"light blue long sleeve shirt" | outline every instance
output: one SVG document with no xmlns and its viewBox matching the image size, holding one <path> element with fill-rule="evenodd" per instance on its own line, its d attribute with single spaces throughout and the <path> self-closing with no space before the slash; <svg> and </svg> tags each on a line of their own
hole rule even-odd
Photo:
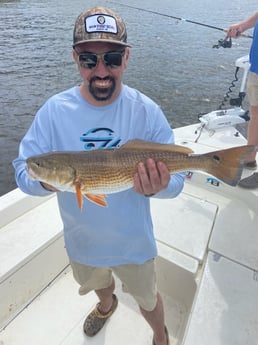
<svg viewBox="0 0 258 345">
<path fill-rule="evenodd" d="M 118 147 L 129 140 L 136 139 L 165 143 L 174 143 L 174 137 L 173 132 L 159 106 L 150 99 L 138 91 L 127 86 L 123 85 L 122 91 L 117 99 L 110 105 L 97 107 L 88 103 L 83 99 L 77 86 L 52 97 L 43 105 L 36 115 L 34 121 L 20 144 L 19 155 L 13 162 L 16 173 L 17 184 L 23 192 L 33 195 L 44 196 L 51 193 L 42 187 L 39 182 L 30 180 L 26 170 L 25 160 L 31 156 L 52 151 L 77 151 L 101 148 Z M 108 195 L 107 199 L 108 207 L 104 208 L 96 205 L 85 199 L 82 213 L 78 207 L 75 194 L 68 192 L 57 192 L 58 203 L 64 227 L 64 235 L 66 248 L 68 255 L 73 261 L 83 264 L 94 266 L 113 266 L 132 263 L 141 264 L 157 255 L 157 251 L 150 211 L 150 199 L 137 193 L 132 188 L 125 191 Z M 184 173 L 177 173 L 172 175 L 168 187 L 154 196 L 160 198 L 174 198 L 181 192 L 184 182 Z"/>
</svg>

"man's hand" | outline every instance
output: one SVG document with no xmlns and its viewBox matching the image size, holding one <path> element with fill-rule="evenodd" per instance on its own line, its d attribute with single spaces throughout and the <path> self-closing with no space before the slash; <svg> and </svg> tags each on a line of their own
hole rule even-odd
<svg viewBox="0 0 258 345">
<path fill-rule="evenodd" d="M 134 187 L 135 191 L 146 196 L 155 194 L 162 190 L 166 188 L 169 182 L 170 178 L 170 174 L 167 167 L 164 163 L 160 161 L 156 163 L 153 159 L 147 159 L 145 163 L 141 162 L 138 164 L 137 171 L 134 177 Z"/>
<path fill-rule="evenodd" d="M 236 38 L 240 37 L 241 33 L 244 31 L 241 25 L 239 24 L 233 24 L 235 25 L 231 25 L 228 29 L 226 29 L 227 34 L 226 35 L 226 39 L 230 37 Z"/>
</svg>

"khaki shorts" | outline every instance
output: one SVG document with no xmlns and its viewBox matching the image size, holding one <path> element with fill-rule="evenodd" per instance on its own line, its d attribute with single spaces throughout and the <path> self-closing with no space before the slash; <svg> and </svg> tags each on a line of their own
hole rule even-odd
<svg viewBox="0 0 258 345">
<path fill-rule="evenodd" d="M 253 72 L 249 72 L 248 76 L 247 85 L 247 91 L 249 102 L 251 106 L 258 106 L 258 74 L 257 74 Z"/>
<path fill-rule="evenodd" d="M 155 308 L 157 301 L 157 290 L 155 266 L 155 261 L 152 259 L 141 265 L 124 265 L 104 268 L 87 266 L 71 261 L 70 262 L 75 280 L 80 284 L 79 293 L 81 296 L 91 291 L 109 287 L 112 283 L 112 271 L 122 282 L 123 291 L 131 294 L 139 305 L 146 311 L 151 311 Z"/>
</svg>

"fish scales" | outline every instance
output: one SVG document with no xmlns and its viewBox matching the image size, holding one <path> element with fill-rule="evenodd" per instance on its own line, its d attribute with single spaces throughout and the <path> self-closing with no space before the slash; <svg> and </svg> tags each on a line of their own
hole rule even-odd
<svg viewBox="0 0 258 345">
<path fill-rule="evenodd" d="M 161 161 L 166 164 L 171 174 L 179 171 L 196 170 L 200 170 L 208 173 L 216 177 L 227 184 L 235 187 L 241 177 L 244 162 L 246 157 L 256 150 L 256 146 L 248 145 L 200 154 L 195 154 L 187 147 L 170 144 L 162 144 L 137 140 L 133 140 L 116 149 L 102 149 L 89 151 L 73 152 L 54 152 L 32 157 L 27 159 L 27 169 L 29 174 L 32 179 L 41 181 L 49 184 L 57 188 L 58 190 L 76 192 L 78 202 L 80 207 L 82 206 L 82 195 L 86 196 L 92 201 L 103 206 L 106 206 L 104 195 L 125 190 L 133 186 L 133 180 L 139 162 L 144 162 L 149 158 L 153 158 L 156 162 Z"/>
<path fill-rule="evenodd" d="M 75 174 L 74 178 L 78 180 L 81 184 L 81 189 L 83 193 L 111 193 L 115 190 L 119 191 L 126 189 L 122 186 L 129 184 L 128 175 L 123 174 L 123 169 L 117 160 L 113 158 L 114 149 L 108 149 L 104 150 L 84 151 L 79 153 L 75 152 L 72 155 L 72 159 L 70 153 L 64 153 L 66 159 L 74 168 Z"/>
<path fill-rule="evenodd" d="M 136 172 L 138 163 L 146 161 L 147 158 L 152 158 L 156 161 L 162 161 L 167 164 L 170 172 L 178 171 L 188 165 L 183 163 L 188 159 L 188 155 L 184 154 L 176 154 L 173 152 L 143 152 L 128 150 L 122 150 L 116 149 L 114 150 L 100 150 L 92 151 L 92 155 L 85 154 L 77 165 L 75 162 L 77 175 L 83 183 L 82 191 L 85 192 L 92 191 L 96 192 L 99 190 L 104 191 L 109 193 L 114 190 L 119 191 L 129 188 L 133 185 L 133 178 Z M 199 161 L 193 158 L 193 167 L 194 163 L 200 166 Z"/>
</svg>

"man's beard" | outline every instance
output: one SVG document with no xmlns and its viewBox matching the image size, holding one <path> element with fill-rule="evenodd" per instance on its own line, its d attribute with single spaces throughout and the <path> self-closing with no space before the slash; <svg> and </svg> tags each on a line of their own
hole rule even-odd
<svg viewBox="0 0 258 345">
<path fill-rule="evenodd" d="M 100 101 L 106 101 L 110 99 L 111 99 L 116 87 L 116 83 L 114 79 L 115 78 L 109 77 L 101 78 L 97 77 L 93 77 L 90 81 L 89 86 L 89 91 L 95 100 Z M 94 86 L 94 82 L 97 80 L 108 80 L 111 82 L 111 86 L 106 88 L 102 88 Z"/>
</svg>

